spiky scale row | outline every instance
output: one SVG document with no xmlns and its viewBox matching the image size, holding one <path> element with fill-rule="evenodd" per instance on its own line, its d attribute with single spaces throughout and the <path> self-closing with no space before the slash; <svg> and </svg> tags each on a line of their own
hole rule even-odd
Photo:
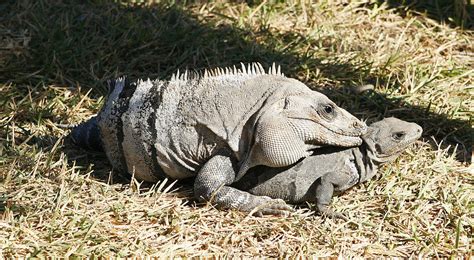
<svg viewBox="0 0 474 260">
<path fill-rule="evenodd" d="M 179 80 L 183 81 L 196 79 L 197 80 L 211 77 L 215 77 L 233 75 L 266 75 L 285 76 L 281 71 L 281 66 L 274 63 L 270 66 L 266 72 L 261 63 L 255 62 L 246 65 L 242 62 L 240 68 L 238 68 L 234 65 L 233 67 L 219 67 L 212 69 L 206 69 L 202 72 L 195 72 L 187 70 L 183 72 L 178 71 L 171 76 L 171 81 Z"/>
</svg>

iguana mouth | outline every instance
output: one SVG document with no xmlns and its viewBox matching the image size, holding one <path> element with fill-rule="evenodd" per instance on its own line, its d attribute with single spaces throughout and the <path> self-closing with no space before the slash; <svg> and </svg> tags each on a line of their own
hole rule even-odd
<svg viewBox="0 0 474 260">
<path fill-rule="evenodd" d="M 358 133 L 353 133 L 351 134 L 347 133 L 347 134 L 339 130 L 339 131 L 332 129 L 321 123 L 318 121 L 310 119 L 312 118 L 308 118 L 296 117 L 288 116 L 288 118 L 300 120 L 306 120 L 314 123 L 319 125 L 333 133 L 339 135 L 350 137 L 356 137 L 360 138 L 362 133 L 356 134 Z M 354 129 L 358 129 L 356 128 L 354 127 Z M 365 131 L 360 131 L 363 132 Z"/>
<path fill-rule="evenodd" d="M 360 138 L 360 134 L 348 134 L 338 131 L 336 131 L 330 128 L 326 127 L 325 128 L 334 133 L 338 135 L 341 135 L 351 137 L 355 137 Z"/>
<path fill-rule="evenodd" d="M 418 139 L 417 137 L 416 139 L 403 141 L 403 142 L 398 143 L 398 145 L 393 147 L 393 148 L 388 150 L 386 153 L 382 154 L 377 151 L 376 152 L 376 156 L 379 158 L 387 158 L 392 156 L 397 155 L 405 150 L 408 146 L 414 142 L 414 140 Z"/>
<path fill-rule="evenodd" d="M 349 137 L 355 137 L 360 138 L 361 134 L 360 133 L 358 134 L 354 133 L 350 134 L 349 133 L 345 133 L 339 130 L 339 131 L 332 129 L 318 122 L 314 122 L 322 126 L 326 129 L 330 131 L 335 134 Z"/>
</svg>

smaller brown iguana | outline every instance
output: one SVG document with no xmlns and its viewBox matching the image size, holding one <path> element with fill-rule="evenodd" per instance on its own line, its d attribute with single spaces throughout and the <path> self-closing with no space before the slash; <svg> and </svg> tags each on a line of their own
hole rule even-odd
<svg viewBox="0 0 474 260">
<path fill-rule="evenodd" d="M 375 176 L 380 165 L 394 160 L 410 145 L 422 135 L 422 128 L 415 123 L 410 123 L 393 117 L 381 120 L 370 125 L 366 134 L 362 136 L 363 141 L 362 146 L 351 148 L 329 147 L 317 150 L 316 153 L 288 167 L 273 168 L 261 166 L 251 169 L 234 187 L 259 196 L 268 196 L 275 199 L 282 199 L 290 203 L 315 202 L 319 211 L 324 214 L 333 217 L 347 218 L 343 215 L 332 211 L 328 206 L 335 191 L 340 192 L 344 191 L 359 183 L 364 182 Z"/>
</svg>

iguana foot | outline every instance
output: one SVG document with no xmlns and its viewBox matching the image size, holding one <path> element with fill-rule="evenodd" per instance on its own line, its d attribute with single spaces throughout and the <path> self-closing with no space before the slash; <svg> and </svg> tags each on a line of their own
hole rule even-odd
<svg viewBox="0 0 474 260">
<path fill-rule="evenodd" d="M 248 192 L 237 189 L 228 185 L 234 181 L 235 171 L 235 160 L 228 156 L 219 154 L 209 160 L 201 169 L 196 178 L 194 184 L 194 193 L 196 198 L 202 200 L 211 202 L 222 208 L 230 208 L 237 209 L 244 212 L 250 212 L 256 216 L 269 215 L 280 215 L 287 216 L 293 209 L 281 199 L 273 199 L 267 196 L 259 196 L 253 195 Z"/>
<path fill-rule="evenodd" d="M 338 212 L 336 212 L 331 209 L 327 206 L 323 205 L 318 205 L 318 210 L 322 216 L 323 216 L 335 219 L 341 219 L 345 221 L 349 221 L 349 219 L 345 214 Z"/>
<path fill-rule="evenodd" d="M 252 209 L 253 215 L 256 216 L 261 217 L 264 215 L 268 215 L 285 216 L 283 217 L 289 216 L 290 212 L 294 212 L 294 209 L 281 199 L 273 199 L 269 197 L 265 196 L 257 196 L 259 197 L 254 197 L 259 200 L 257 201 L 259 202 L 253 202 L 258 205 Z"/>
<path fill-rule="evenodd" d="M 349 221 L 349 219 L 345 214 L 338 212 L 331 211 L 329 212 L 322 213 L 322 215 L 333 219 L 341 219 L 345 221 Z"/>
</svg>

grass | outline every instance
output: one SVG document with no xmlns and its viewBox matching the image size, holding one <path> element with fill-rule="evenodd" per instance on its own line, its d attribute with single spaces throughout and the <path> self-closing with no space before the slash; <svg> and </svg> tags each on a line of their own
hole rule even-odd
<svg viewBox="0 0 474 260">
<path fill-rule="evenodd" d="M 210 3 L 206 4 L 138 3 L 99 1 L 8 1 L 0 4 L 0 240 L 0 257 L 40 256 L 185 256 L 210 255 L 282 257 L 304 255 L 329 256 L 472 257 L 474 217 L 474 178 L 472 165 L 474 89 L 474 39 L 468 2 L 458 0 L 451 6 L 442 1 L 432 1 L 393 5 L 393 1 L 353 1 L 349 4 L 338 4 L 331 1 L 283 3 Z M 287 218 L 269 217 L 258 218 L 234 211 L 224 211 L 193 201 L 189 183 L 162 182 L 155 185 L 125 179 L 112 171 L 103 154 L 84 151 L 71 145 L 65 137 L 69 132 L 56 124 L 81 122 L 99 110 L 106 92 L 105 80 L 119 76 L 168 78 L 176 69 L 224 66 L 251 61 L 281 64 L 286 75 L 300 79 L 311 87 L 324 92 L 355 115 L 372 121 L 385 116 L 394 116 L 423 125 L 424 136 L 395 162 L 382 169 L 379 178 L 334 198 L 332 206 L 350 216 L 351 221 L 327 219 L 313 214 L 311 205 L 299 207 L 297 213 Z M 363 85 L 372 85 L 374 90 L 355 95 L 354 90 Z"/>
</svg>

